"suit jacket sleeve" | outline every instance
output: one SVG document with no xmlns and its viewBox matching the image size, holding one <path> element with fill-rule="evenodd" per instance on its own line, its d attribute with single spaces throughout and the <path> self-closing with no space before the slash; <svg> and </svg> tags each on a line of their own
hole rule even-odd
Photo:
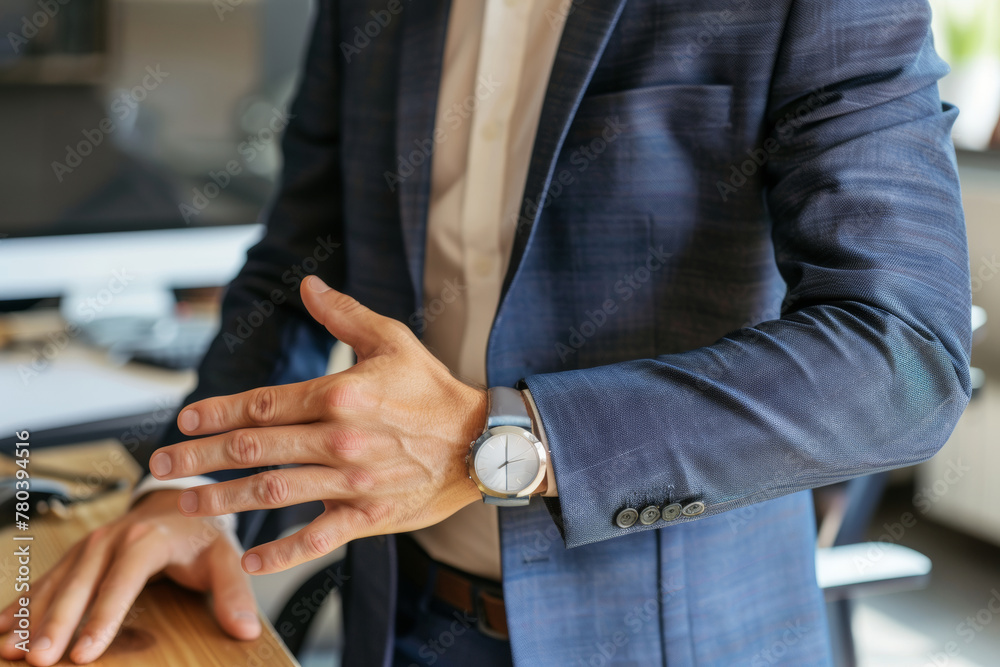
<svg viewBox="0 0 1000 667">
<path fill-rule="evenodd" d="M 198 371 L 199 383 L 184 405 L 212 396 L 232 394 L 261 386 L 301 381 L 325 374 L 332 343 L 329 333 L 306 313 L 298 292 L 302 276 L 315 272 L 333 287 L 341 288 L 344 281 L 344 251 L 342 234 L 338 128 L 339 120 L 336 31 L 329 1 L 320 1 L 305 68 L 282 141 L 284 162 L 279 193 L 269 208 L 265 237 L 248 252 L 247 262 L 227 290 L 222 305 L 222 325 Z M 174 420 L 161 439 L 161 444 L 170 444 L 184 440 Z M 220 480 L 255 473 L 257 469 L 218 472 L 211 476 Z M 139 457 L 146 469 L 151 451 Z M 251 517 L 241 516 L 241 534 L 247 534 L 243 523 Z"/>
<path fill-rule="evenodd" d="M 967 245 L 950 129 L 958 110 L 940 102 L 936 82 L 948 69 L 935 53 L 929 31 L 930 9 L 913 10 L 913 3 L 835 3 L 805 0 L 792 4 L 771 85 L 767 127 L 761 136 L 777 139 L 768 149 L 766 202 L 772 219 L 776 262 L 789 290 L 780 318 L 736 330 L 711 345 L 681 353 L 599 367 L 525 377 L 547 434 L 560 496 L 545 500 L 569 548 L 671 523 L 617 528 L 614 517 L 622 508 L 702 501 L 707 510 L 675 522 L 698 520 L 786 494 L 925 460 L 944 444 L 969 398 L 970 282 Z"/>
</svg>

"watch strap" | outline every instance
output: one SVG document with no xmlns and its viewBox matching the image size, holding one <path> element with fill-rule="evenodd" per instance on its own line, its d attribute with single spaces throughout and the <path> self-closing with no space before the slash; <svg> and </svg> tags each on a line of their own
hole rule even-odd
<svg viewBox="0 0 1000 667">
<path fill-rule="evenodd" d="M 518 426 L 530 431 L 532 427 L 531 418 L 520 391 L 510 387 L 499 386 L 488 388 L 489 408 L 487 420 L 487 429 L 497 426 L 506 425 Z"/>
<path fill-rule="evenodd" d="M 483 499 L 486 504 L 509 507 L 518 506 L 525 506 L 529 505 L 530 497 L 514 498 L 499 498 L 483 494 Z"/>
</svg>

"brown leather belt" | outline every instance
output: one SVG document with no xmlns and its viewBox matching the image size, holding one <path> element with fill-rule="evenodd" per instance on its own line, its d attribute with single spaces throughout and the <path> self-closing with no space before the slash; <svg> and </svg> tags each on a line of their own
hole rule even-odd
<svg viewBox="0 0 1000 667">
<path fill-rule="evenodd" d="M 432 592 L 433 597 L 443 603 L 476 618 L 480 632 L 496 639 L 509 640 L 509 635 L 501 585 L 489 580 L 473 576 L 434 560 L 409 536 L 401 534 L 397 536 L 399 574 L 422 590 L 427 586 L 429 577 L 434 576 Z"/>
</svg>

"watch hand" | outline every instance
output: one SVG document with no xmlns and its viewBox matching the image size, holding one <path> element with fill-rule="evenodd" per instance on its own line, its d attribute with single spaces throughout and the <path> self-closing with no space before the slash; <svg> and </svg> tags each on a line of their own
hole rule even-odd
<svg viewBox="0 0 1000 667">
<path fill-rule="evenodd" d="M 505 436 L 505 459 L 507 459 L 504 465 L 505 467 L 509 461 L 509 436 Z M 505 488 L 509 488 L 509 469 L 505 468 Z"/>
<path fill-rule="evenodd" d="M 511 463 L 526 460 L 523 456 L 522 458 L 519 458 L 511 460 L 505 461 L 506 462 L 502 464 L 497 468 L 499 469 L 504 467 Z"/>
</svg>

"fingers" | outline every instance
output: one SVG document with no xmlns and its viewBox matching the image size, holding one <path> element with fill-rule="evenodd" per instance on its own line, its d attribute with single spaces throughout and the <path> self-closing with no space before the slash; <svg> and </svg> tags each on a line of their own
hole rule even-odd
<svg viewBox="0 0 1000 667">
<path fill-rule="evenodd" d="M 159 532 L 163 530 L 158 524 L 138 523 L 131 525 L 125 533 L 123 542 L 109 567 L 105 578 L 98 590 L 87 621 L 81 630 L 79 638 L 71 649 L 70 656 L 74 662 L 81 663 L 93 661 L 103 653 L 117 634 L 129 610 L 149 579 L 169 564 L 170 549 L 166 548 Z"/>
<path fill-rule="evenodd" d="M 80 542 L 69 551 L 59 563 L 32 584 L 27 596 L 23 596 L 29 598 L 29 608 L 32 618 L 44 617 L 45 612 L 56 593 L 62 589 L 62 583 L 66 573 L 75 567 L 78 555 L 83 549 L 83 542 Z M 22 639 L 12 632 L 0 648 L 0 657 L 10 660 L 18 660 L 27 657 L 24 651 L 16 648 L 15 644 Z M 3 613 L 2 631 L 6 632 L 16 627 L 13 615 L 17 601 L 16 599 Z M 31 647 L 36 659 L 41 657 L 41 650 L 37 647 L 45 645 L 39 640 L 45 636 L 34 632 Z M 50 664 L 56 660 L 58 656 L 46 663 L 39 662 L 34 664 Z M 76 626 L 70 629 L 71 635 Z"/>
<path fill-rule="evenodd" d="M 157 479 L 171 479 L 230 469 L 241 469 L 293 463 L 330 463 L 331 448 L 327 446 L 329 428 L 319 425 L 304 425 L 249 429 L 241 429 L 219 435 L 159 448 L 150 459 L 150 470 Z"/>
<path fill-rule="evenodd" d="M 367 474 L 358 470 L 353 476 L 364 480 L 352 482 L 344 472 L 335 468 L 316 465 L 271 470 L 241 479 L 193 487 L 184 491 L 178 498 L 178 507 L 182 514 L 189 516 L 214 516 L 256 509 L 285 507 L 315 500 L 342 499 L 357 494 L 355 487 L 369 487 Z"/>
<path fill-rule="evenodd" d="M 52 665 L 63 656 L 93 596 L 96 586 L 107 566 L 112 550 L 113 541 L 108 538 L 108 527 L 103 527 L 91 534 L 86 541 L 87 547 L 83 549 L 73 566 L 57 585 L 52 585 L 52 591 L 58 594 L 47 600 L 44 607 L 35 606 L 34 611 L 41 620 L 36 632 L 28 662 L 33 665 Z"/>
<path fill-rule="evenodd" d="M 178 417 L 178 425 L 181 431 L 188 435 L 205 435 L 243 428 L 274 426 L 314 422 L 323 416 L 323 396 L 317 396 L 314 384 L 310 381 L 284 385 L 262 387 L 230 396 L 215 397 L 196 402 L 182 410 Z"/>
<path fill-rule="evenodd" d="M 244 554 L 242 561 L 244 570 L 255 575 L 280 572 L 325 555 L 335 550 L 352 539 L 377 534 L 377 530 L 369 530 L 369 519 L 358 510 L 345 505 L 334 505 L 306 526 L 290 536 L 255 547 Z"/>
<path fill-rule="evenodd" d="M 240 554 L 224 538 L 215 542 L 212 547 L 211 559 L 209 563 L 214 614 L 224 631 L 238 639 L 250 640 L 258 637 L 261 632 L 261 625 L 258 615 L 256 603 L 248 577 L 242 570 L 240 564 Z"/>
<path fill-rule="evenodd" d="M 351 297 L 329 287 L 318 276 L 309 276 L 303 281 L 302 298 L 307 309 L 316 321 L 324 325 L 333 336 L 352 347 L 361 359 L 377 354 L 384 348 L 386 343 L 398 342 L 407 335 L 412 336 L 407 327 L 399 321 L 380 315 L 364 306 Z"/>
<path fill-rule="evenodd" d="M 6 633 L 16 626 L 14 614 L 19 605 L 18 597 L 29 597 L 33 605 L 43 604 L 43 600 L 51 597 L 52 591 L 65 573 L 71 567 L 82 547 L 83 540 L 72 547 L 59 562 L 31 584 L 29 594 L 24 596 L 18 595 L 0 613 L 0 633 Z"/>
</svg>

